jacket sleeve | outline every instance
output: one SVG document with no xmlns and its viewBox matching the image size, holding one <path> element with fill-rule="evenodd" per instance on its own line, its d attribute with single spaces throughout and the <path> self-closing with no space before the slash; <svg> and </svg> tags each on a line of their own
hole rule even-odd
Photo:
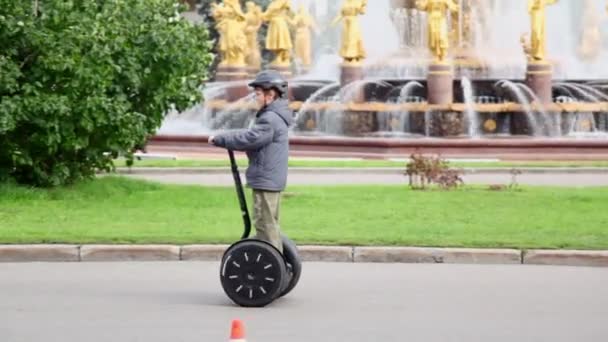
<svg viewBox="0 0 608 342">
<path fill-rule="evenodd" d="M 215 137 L 214 138 L 214 145 L 231 150 L 241 151 L 254 150 L 258 149 L 272 142 L 274 134 L 274 130 L 269 120 L 264 117 L 260 117 L 251 129 L 221 134 Z"/>
</svg>

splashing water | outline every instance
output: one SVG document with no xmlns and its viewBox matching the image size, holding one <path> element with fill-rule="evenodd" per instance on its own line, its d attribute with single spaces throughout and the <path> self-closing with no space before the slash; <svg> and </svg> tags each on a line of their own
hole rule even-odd
<svg viewBox="0 0 608 342">
<path fill-rule="evenodd" d="M 252 113 L 256 112 L 251 107 L 255 99 L 255 93 L 251 93 L 230 104 L 221 110 L 211 122 L 210 126 L 216 129 L 227 130 L 248 127 L 251 123 L 253 118 Z"/>
<path fill-rule="evenodd" d="M 336 83 L 327 84 L 314 92 L 308 98 L 302 105 L 295 118 L 296 124 L 294 128 L 299 126 L 304 123 L 301 121 L 308 119 L 307 113 L 310 113 L 312 110 L 312 105 L 320 100 L 324 101 L 328 98 L 327 94 L 331 94 L 340 87 L 340 84 L 336 82 Z M 315 131 L 319 131 L 320 128 L 326 126 L 323 121 L 324 115 L 322 115 L 320 111 L 315 109 L 314 112 L 313 121 L 315 125 Z"/>
<path fill-rule="evenodd" d="M 426 138 L 431 136 L 431 121 L 432 111 L 429 109 L 425 111 L 424 116 L 424 128 Z"/>
<path fill-rule="evenodd" d="M 398 133 L 402 135 L 406 133 L 410 133 L 410 111 L 406 109 L 395 112 L 389 111 L 377 113 L 377 117 L 380 135 L 394 135 Z M 412 93 L 415 88 L 423 88 L 423 85 L 417 81 L 409 81 L 400 88 L 398 99 L 388 102 L 392 104 L 400 104 L 416 102 L 421 102 L 421 99 L 411 96 Z"/>
<path fill-rule="evenodd" d="M 581 84 L 573 83 L 560 82 L 553 85 L 559 87 L 563 89 L 567 89 L 575 92 L 581 96 L 575 96 L 577 99 L 590 101 L 591 102 L 599 102 L 602 100 L 608 100 L 608 95 L 606 95 L 600 91 L 590 86 Z"/>
<path fill-rule="evenodd" d="M 480 122 L 479 117 L 479 113 L 476 112 L 474 108 L 475 103 L 474 98 L 474 92 L 471 80 L 467 77 L 462 77 L 461 84 L 464 96 L 465 106 L 465 114 L 468 125 L 468 133 L 469 137 L 474 138 L 479 138 L 480 134 L 479 129 Z"/>
<path fill-rule="evenodd" d="M 511 92 L 515 96 L 515 100 L 522 106 L 528 122 L 528 125 L 531 131 L 531 135 L 535 136 L 538 130 L 538 126 L 537 121 L 534 115 L 528 98 L 517 84 L 511 81 L 503 80 L 496 83 L 495 85 L 500 87 L 505 88 Z"/>
<path fill-rule="evenodd" d="M 156 134 L 181 135 L 202 135 L 210 133 L 212 129 L 213 111 L 207 104 L 224 96 L 228 87 L 246 84 L 243 80 L 238 82 L 231 82 L 210 84 L 202 90 L 203 103 L 198 104 L 183 112 L 171 111 L 165 118 L 161 126 Z"/>
<path fill-rule="evenodd" d="M 535 113 L 541 118 L 540 123 L 537 119 L 537 127 L 536 131 L 540 134 L 542 131 L 545 135 L 552 136 L 557 136 L 561 135 L 561 115 L 553 115 L 548 113 L 537 95 L 525 84 L 520 83 L 518 86 L 520 88 L 528 95 L 532 102 L 537 105 L 538 111 Z"/>
<path fill-rule="evenodd" d="M 566 130 L 565 134 L 569 136 L 575 136 L 586 133 L 597 133 L 597 123 L 593 114 L 588 112 L 577 112 L 575 113 L 570 113 L 566 115 Z M 553 85 L 554 88 L 562 91 L 568 94 L 570 101 L 579 100 L 594 102 L 600 102 L 600 97 L 605 97 L 604 94 L 591 87 L 578 84 L 560 82 Z M 589 91 L 589 87 L 593 90 Z"/>
</svg>

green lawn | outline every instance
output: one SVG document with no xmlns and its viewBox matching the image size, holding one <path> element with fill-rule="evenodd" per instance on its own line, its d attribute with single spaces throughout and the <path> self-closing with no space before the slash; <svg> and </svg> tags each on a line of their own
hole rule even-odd
<svg viewBox="0 0 608 342">
<path fill-rule="evenodd" d="M 412 191 L 403 186 L 341 186 L 337 187 L 290 187 L 285 195 L 281 211 L 284 230 L 299 243 L 374 245 L 391 245 L 602 249 L 608 249 L 608 216 L 606 212 L 608 188 L 569 189 L 559 188 L 523 188 L 518 191 L 493 192 L 479 187 L 447 192 L 436 190 L 424 192 Z M 67 188 L 49 190 L 31 189 L 9 185 L 0 185 L 0 243 L 225 243 L 238 239 L 242 229 L 237 201 L 233 188 L 163 185 L 114 177 L 105 177 Z"/>
<path fill-rule="evenodd" d="M 608 167 L 608 161 L 526 161 L 518 162 L 514 161 L 512 162 L 451 162 L 450 165 L 454 167 L 467 168 L 535 168 L 572 167 Z M 354 168 L 387 167 L 398 167 L 405 168 L 406 163 L 402 162 L 386 160 L 316 160 L 297 159 L 293 158 L 289 162 L 290 167 L 337 167 Z M 135 161 L 134 167 L 164 167 L 168 168 L 175 167 L 229 167 L 229 161 L 227 157 L 224 159 L 203 159 L 193 160 L 185 159 L 181 160 L 155 159 L 147 159 Z M 123 159 L 119 159 L 114 162 L 117 167 L 123 167 L 127 165 Z M 248 162 L 244 159 L 238 159 L 239 166 L 246 166 Z"/>
</svg>

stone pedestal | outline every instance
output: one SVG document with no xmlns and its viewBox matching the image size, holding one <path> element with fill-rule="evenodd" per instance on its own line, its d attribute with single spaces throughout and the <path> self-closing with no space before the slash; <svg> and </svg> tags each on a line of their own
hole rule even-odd
<svg viewBox="0 0 608 342">
<path fill-rule="evenodd" d="M 528 62 L 526 74 L 526 84 L 538 98 L 541 104 L 549 104 L 553 102 L 552 81 L 552 65 L 547 62 Z M 530 127 L 530 121 L 525 125 L 520 122 L 519 127 L 526 126 L 528 128 L 515 133 L 522 133 L 527 135 L 536 134 L 548 134 L 557 129 L 555 121 L 545 122 L 547 120 L 538 113 L 532 113 L 536 117 L 536 121 L 540 123 L 540 127 Z M 525 114 L 521 114 L 519 120 L 520 121 L 525 118 Z M 558 115 L 555 113 L 548 113 L 551 115 Z M 545 128 L 548 128 L 549 132 Z"/>
<path fill-rule="evenodd" d="M 436 63 L 430 65 L 427 77 L 427 95 L 428 103 L 432 105 L 440 105 L 451 104 L 453 101 L 453 80 L 454 78 L 451 64 L 434 64 Z"/>
<path fill-rule="evenodd" d="M 361 65 L 341 64 L 341 75 L 340 82 L 343 87 L 348 84 L 363 79 L 363 69 Z"/>
<path fill-rule="evenodd" d="M 363 69 L 361 65 L 356 65 L 345 63 L 341 64 L 341 72 L 340 81 L 342 88 L 353 82 L 358 81 L 363 79 Z M 359 88 L 361 89 L 356 89 L 357 93 L 353 95 L 351 100 L 354 102 L 365 102 L 365 96 L 363 87 Z"/>
<path fill-rule="evenodd" d="M 216 81 L 221 82 L 244 80 L 249 79 L 249 74 L 246 66 L 241 67 L 227 66 L 219 66 L 216 75 Z"/>
<path fill-rule="evenodd" d="M 290 79 L 292 76 L 291 68 L 290 66 L 274 65 L 270 65 L 269 68 L 278 72 L 286 79 Z"/>
<path fill-rule="evenodd" d="M 453 88 L 454 78 L 452 65 L 448 63 L 434 63 L 429 66 L 427 78 L 427 98 L 429 105 L 448 105 L 453 103 Z M 427 123 L 428 127 L 428 133 L 432 136 L 457 136 L 463 134 L 465 126 L 462 113 L 451 112 L 447 111 L 433 111 L 428 118 L 431 121 Z"/>
<path fill-rule="evenodd" d="M 250 78 L 248 73 L 246 67 L 234 67 L 220 66 L 216 74 L 216 81 L 220 82 L 243 81 L 249 80 Z M 227 87 L 223 99 L 229 102 L 232 102 L 242 98 L 248 95 L 250 91 L 246 83 L 241 84 L 237 84 L 231 85 Z"/>
<path fill-rule="evenodd" d="M 547 104 L 552 102 L 552 66 L 547 63 L 542 63 L 529 63 L 527 67 L 526 78 L 526 83 L 530 88 L 538 97 L 541 103 Z"/>
<path fill-rule="evenodd" d="M 257 74 L 261 71 L 259 68 L 251 67 L 247 67 L 247 72 L 250 79 L 254 79 Z"/>
</svg>

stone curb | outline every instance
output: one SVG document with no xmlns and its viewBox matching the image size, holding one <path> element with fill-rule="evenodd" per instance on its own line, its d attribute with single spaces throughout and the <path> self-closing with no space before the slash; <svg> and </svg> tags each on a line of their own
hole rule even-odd
<svg viewBox="0 0 608 342">
<path fill-rule="evenodd" d="M 299 246 L 298 249 L 302 261 L 310 262 L 311 261 L 338 262 L 353 262 L 353 247 L 329 246 Z M 223 254 L 230 245 L 188 245 L 181 247 L 181 260 L 188 261 L 220 261 Z"/>
<path fill-rule="evenodd" d="M 468 264 L 522 264 L 521 251 L 509 249 L 475 249 L 453 248 L 428 248 L 406 247 L 360 247 L 354 249 L 354 262 L 402 263 L 445 263 Z"/>
<path fill-rule="evenodd" d="M 81 261 L 176 261 L 180 260 L 180 247 L 171 245 L 83 245 L 80 249 L 80 257 Z"/>
<path fill-rule="evenodd" d="M 515 249 L 482 249 L 448 248 L 397 247 L 315 246 L 303 245 L 298 247 L 302 260 L 306 262 L 344 262 L 367 263 L 440 263 L 463 264 L 515 264 L 608 267 L 608 251 L 552 250 L 533 250 L 523 251 Z M 219 261 L 229 245 L 81 245 L 0 245 L 0 262 L 46 262 L 131 261 Z"/>
<path fill-rule="evenodd" d="M 298 251 L 302 260 L 306 262 L 353 262 L 354 248 L 345 246 L 302 246 L 298 247 Z"/>
<path fill-rule="evenodd" d="M 582 251 L 570 250 L 566 251 L 558 250 L 528 250 L 523 255 L 525 264 L 542 265 L 584 266 L 597 267 L 608 267 L 608 251 Z"/>
<path fill-rule="evenodd" d="M 178 167 L 174 168 L 162 167 L 136 167 L 132 169 L 121 167 L 116 169 L 116 174 L 131 175 L 176 174 L 226 174 L 230 173 L 230 168 L 226 167 Z M 293 167 L 288 169 L 290 173 L 309 174 L 331 174 L 338 173 L 361 174 L 386 174 L 401 175 L 405 172 L 405 167 L 401 168 L 397 167 L 359 168 L 311 168 Z M 566 167 L 544 168 L 514 168 L 525 174 L 595 174 L 608 174 L 608 168 L 602 167 L 582 167 L 570 168 Z M 510 174 L 511 168 L 461 168 L 465 174 Z"/>
<path fill-rule="evenodd" d="M 223 254 L 227 249 L 230 245 L 187 245 L 181 247 L 181 251 L 180 260 L 189 261 L 220 261 Z"/>
<path fill-rule="evenodd" d="M 522 172 L 522 174 L 608 174 L 608 168 L 604 167 L 565 167 L 543 168 L 525 168 L 510 167 L 506 168 L 463 168 L 465 174 L 511 174 L 511 170 L 515 169 Z"/>
<path fill-rule="evenodd" d="M 0 262 L 34 262 L 38 261 L 59 262 L 75 262 L 80 261 L 80 255 L 79 246 L 75 245 L 0 245 Z"/>
</svg>

